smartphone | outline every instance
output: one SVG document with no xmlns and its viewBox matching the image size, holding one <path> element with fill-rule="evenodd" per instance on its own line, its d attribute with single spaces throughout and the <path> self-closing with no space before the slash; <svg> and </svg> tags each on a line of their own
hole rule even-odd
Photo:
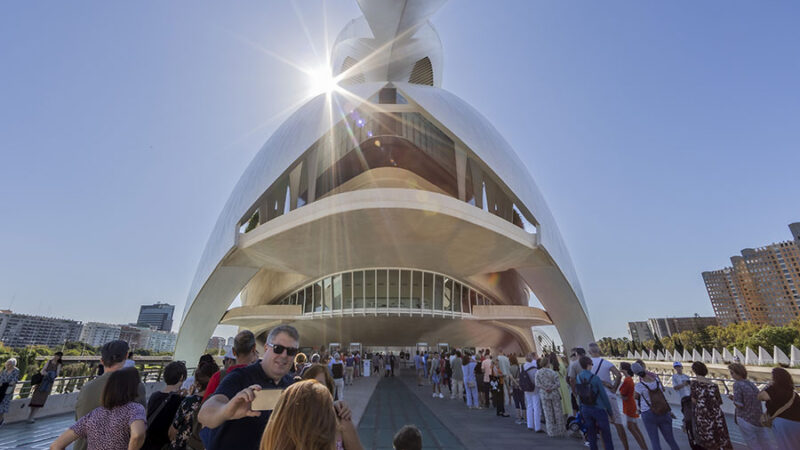
<svg viewBox="0 0 800 450">
<path fill-rule="evenodd" d="M 274 409 L 283 391 L 282 389 L 264 389 L 255 392 L 255 398 L 251 404 L 251 409 L 257 411 L 269 411 Z"/>
</svg>

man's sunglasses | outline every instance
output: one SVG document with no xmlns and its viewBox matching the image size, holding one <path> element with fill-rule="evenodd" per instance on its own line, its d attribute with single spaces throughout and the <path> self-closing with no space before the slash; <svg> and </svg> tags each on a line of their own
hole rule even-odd
<svg viewBox="0 0 800 450">
<path fill-rule="evenodd" d="M 270 344 L 266 344 L 273 349 L 274 353 L 279 355 L 286 351 L 288 356 L 296 356 L 300 349 L 293 347 L 287 347 L 282 345 Z"/>
</svg>

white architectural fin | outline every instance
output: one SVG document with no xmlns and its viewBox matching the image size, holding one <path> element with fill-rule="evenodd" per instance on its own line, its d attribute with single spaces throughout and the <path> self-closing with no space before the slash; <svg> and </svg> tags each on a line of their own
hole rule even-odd
<svg viewBox="0 0 800 450">
<path fill-rule="evenodd" d="M 684 349 L 682 360 L 683 361 L 687 362 L 692 361 L 692 357 L 691 353 L 689 353 L 687 349 Z"/>
<path fill-rule="evenodd" d="M 711 362 L 713 364 L 722 364 L 723 362 L 722 354 L 716 349 L 713 349 L 712 353 Z"/>
<path fill-rule="evenodd" d="M 744 364 L 746 359 L 744 354 L 737 348 L 734 348 L 733 355 L 734 356 L 733 360 L 742 364 Z"/>
<path fill-rule="evenodd" d="M 659 361 L 664 361 L 665 359 L 664 353 L 660 350 L 658 350 L 656 355 L 656 359 Z"/>
<path fill-rule="evenodd" d="M 790 365 L 793 367 L 800 367 L 800 350 L 796 346 L 792 345 L 790 351 Z"/>
<path fill-rule="evenodd" d="M 728 363 L 732 362 L 733 360 L 733 356 L 726 346 L 722 351 L 722 356 L 723 362 Z"/>
<path fill-rule="evenodd" d="M 778 347 L 774 345 L 773 354 L 773 362 L 782 365 L 790 365 L 790 360 L 784 352 Z"/>
<path fill-rule="evenodd" d="M 711 363 L 711 355 L 708 351 L 707 349 L 703 349 L 702 352 L 702 362 L 707 363 Z"/>
<path fill-rule="evenodd" d="M 748 347 L 745 352 L 745 365 L 754 365 L 758 364 L 758 356 L 752 349 Z"/>
<path fill-rule="evenodd" d="M 765 349 L 763 347 L 759 346 L 758 351 L 758 364 L 761 365 L 772 365 L 773 363 L 773 359 L 769 352 Z"/>
<path fill-rule="evenodd" d="M 682 355 L 676 350 L 674 350 L 673 353 L 673 361 L 682 361 Z"/>
</svg>

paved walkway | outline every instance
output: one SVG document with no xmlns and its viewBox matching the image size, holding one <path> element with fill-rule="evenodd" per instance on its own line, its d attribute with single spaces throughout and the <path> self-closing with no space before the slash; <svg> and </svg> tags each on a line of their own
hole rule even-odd
<svg viewBox="0 0 800 450">
<path fill-rule="evenodd" d="M 22 448 L 25 449 L 44 449 L 49 448 L 50 444 L 65 430 L 74 423 L 74 414 L 63 414 L 39 419 L 33 424 L 29 424 L 25 421 L 4 425 L 0 428 L 0 449 Z"/>
</svg>

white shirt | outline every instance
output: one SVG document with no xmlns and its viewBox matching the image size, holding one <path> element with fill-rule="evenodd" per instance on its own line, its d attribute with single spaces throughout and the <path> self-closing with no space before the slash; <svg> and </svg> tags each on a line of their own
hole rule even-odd
<svg viewBox="0 0 800 450">
<path fill-rule="evenodd" d="M 136 366 L 136 364 L 134 360 L 130 359 L 127 359 L 124 361 L 123 368 L 132 368 Z"/>
<path fill-rule="evenodd" d="M 180 389 L 187 390 L 194 384 L 195 378 L 193 375 L 188 377 L 187 378 L 182 384 Z"/>
<path fill-rule="evenodd" d="M 639 394 L 641 398 L 638 403 L 642 413 L 651 409 L 648 403 L 650 403 L 650 396 L 648 388 L 651 390 L 655 390 L 658 386 L 658 381 L 648 382 L 641 381 L 636 383 L 634 388 L 635 392 Z"/>
<path fill-rule="evenodd" d="M 676 374 L 678 373 L 672 375 L 672 385 L 675 386 L 689 381 L 690 377 L 685 374 Z M 680 394 L 681 398 L 685 397 L 690 396 L 691 392 L 690 387 L 688 384 L 686 386 L 680 389 L 675 390 Z"/>
<path fill-rule="evenodd" d="M 605 383 L 613 384 L 610 371 L 613 364 L 601 357 L 591 357 L 593 365 L 591 372 L 596 374 L 598 378 Z M 607 393 L 614 394 L 614 392 L 606 386 Z"/>
</svg>

